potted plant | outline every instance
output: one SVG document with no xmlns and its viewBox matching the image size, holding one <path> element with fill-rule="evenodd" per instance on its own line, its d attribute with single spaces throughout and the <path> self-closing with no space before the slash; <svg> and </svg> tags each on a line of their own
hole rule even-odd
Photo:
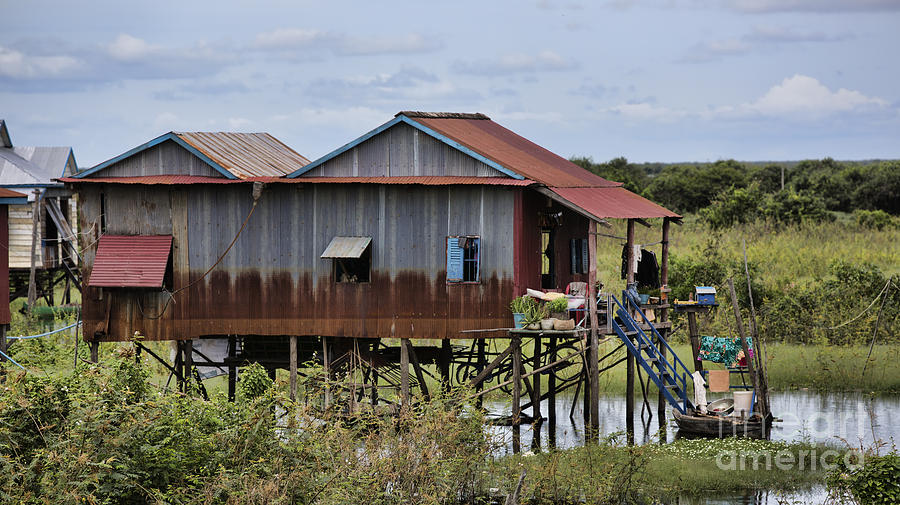
<svg viewBox="0 0 900 505">
<path fill-rule="evenodd" d="M 530 308 L 537 304 L 535 300 L 532 297 L 525 295 L 515 298 L 510 304 L 510 309 L 513 314 L 514 322 L 514 326 L 517 328 L 522 328 L 528 324 L 524 322 L 525 316 Z"/>
<path fill-rule="evenodd" d="M 562 320 L 569 319 L 568 306 L 568 300 L 564 296 L 553 300 L 547 303 L 547 308 L 551 316 L 549 317 Z"/>
<path fill-rule="evenodd" d="M 523 322 L 528 330 L 537 330 L 541 329 L 541 321 L 546 318 L 549 314 L 546 309 L 546 307 L 537 303 L 535 303 L 529 307 L 524 314 Z"/>
</svg>

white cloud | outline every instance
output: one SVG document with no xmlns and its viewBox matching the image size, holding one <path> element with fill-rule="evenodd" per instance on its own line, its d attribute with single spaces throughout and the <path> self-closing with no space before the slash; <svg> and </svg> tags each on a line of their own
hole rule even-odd
<svg viewBox="0 0 900 505">
<path fill-rule="evenodd" d="M 452 67 L 457 72 L 476 75 L 506 75 L 520 73 L 530 73 L 546 71 L 562 71 L 574 69 L 578 67 L 577 63 L 549 50 L 544 50 L 535 54 L 517 53 L 506 54 L 495 58 L 470 61 L 457 61 Z"/>
<path fill-rule="evenodd" d="M 158 46 L 152 46 L 142 39 L 123 33 L 117 36 L 111 43 L 107 45 L 107 52 L 115 59 L 121 61 L 135 61 L 143 58 L 158 50 Z"/>
<path fill-rule="evenodd" d="M 295 28 L 283 28 L 257 34 L 253 43 L 252 47 L 260 49 L 295 49 L 299 47 L 304 47 L 316 42 L 324 40 L 331 37 L 324 32 L 318 30 Z"/>
<path fill-rule="evenodd" d="M 882 109 L 889 105 L 886 100 L 876 97 L 869 97 L 858 91 L 841 88 L 833 92 L 816 79 L 808 76 L 796 74 L 771 88 L 757 100 L 734 107 L 722 107 L 715 109 L 714 116 L 750 116 L 755 115 L 804 118 L 815 118 L 840 113 L 863 112 Z"/>
<path fill-rule="evenodd" d="M 327 50 L 337 55 L 346 56 L 417 53 L 432 51 L 440 48 L 441 44 L 431 37 L 417 33 L 385 36 L 353 36 L 343 33 L 300 28 L 280 28 L 274 30 L 257 34 L 251 45 L 252 49 L 293 53 L 305 50 Z"/>
<path fill-rule="evenodd" d="M 27 55 L 19 51 L 0 46 L 0 76 L 22 79 L 29 79 L 61 76 L 80 67 L 81 62 L 73 57 L 64 55 L 43 56 Z"/>
<path fill-rule="evenodd" d="M 236 131 L 246 129 L 254 123 L 252 120 L 245 118 L 237 117 L 227 118 L 228 127 L 230 131 Z"/>
<path fill-rule="evenodd" d="M 620 116 L 627 120 L 638 121 L 667 122 L 672 122 L 683 118 L 689 115 L 684 111 L 676 110 L 661 106 L 657 106 L 647 102 L 640 102 L 638 103 L 628 103 L 622 104 L 606 109 L 605 112 Z"/>
</svg>

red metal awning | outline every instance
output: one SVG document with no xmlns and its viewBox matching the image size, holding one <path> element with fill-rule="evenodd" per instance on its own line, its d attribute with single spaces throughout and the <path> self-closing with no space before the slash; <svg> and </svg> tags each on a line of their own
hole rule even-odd
<svg viewBox="0 0 900 505">
<path fill-rule="evenodd" d="M 91 287 L 127 287 L 158 288 L 162 287 L 173 239 L 171 235 L 145 236 L 128 236 L 104 235 L 100 239 L 88 284 Z"/>
<path fill-rule="evenodd" d="M 649 200 L 629 191 L 622 187 L 552 187 L 548 189 L 566 202 L 581 209 L 592 217 L 624 219 L 629 218 L 657 218 L 661 217 L 680 218 L 681 216 Z"/>
</svg>

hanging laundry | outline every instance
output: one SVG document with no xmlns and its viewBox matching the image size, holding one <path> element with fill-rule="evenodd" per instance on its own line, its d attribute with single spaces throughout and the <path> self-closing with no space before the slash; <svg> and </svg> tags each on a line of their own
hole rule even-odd
<svg viewBox="0 0 900 505">
<path fill-rule="evenodd" d="M 730 367 L 745 366 L 746 362 L 742 346 L 738 337 L 733 338 L 723 337 L 701 336 L 698 355 L 698 360 L 703 360 L 725 364 Z M 753 357 L 752 342 L 752 337 L 747 337 L 748 347 L 751 359 Z"/>
<path fill-rule="evenodd" d="M 656 289 L 660 287 L 659 272 L 659 266 L 654 252 L 642 248 L 641 253 L 641 259 L 637 267 L 635 279 L 639 287 L 652 289 Z"/>
</svg>

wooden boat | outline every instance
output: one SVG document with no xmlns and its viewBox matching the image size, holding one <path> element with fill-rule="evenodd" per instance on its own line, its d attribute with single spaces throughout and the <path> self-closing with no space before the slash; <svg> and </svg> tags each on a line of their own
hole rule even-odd
<svg viewBox="0 0 900 505">
<path fill-rule="evenodd" d="M 771 423 L 756 415 L 748 419 L 742 419 L 737 417 L 703 414 L 697 411 L 690 411 L 686 414 L 682 414 L 676 410 L 673 410 L 674 418 L 682 434 L 710 437 L 716 437 L 720 438 L 732 436 L 756 438 L 765 438 Z"/>
</svg>

